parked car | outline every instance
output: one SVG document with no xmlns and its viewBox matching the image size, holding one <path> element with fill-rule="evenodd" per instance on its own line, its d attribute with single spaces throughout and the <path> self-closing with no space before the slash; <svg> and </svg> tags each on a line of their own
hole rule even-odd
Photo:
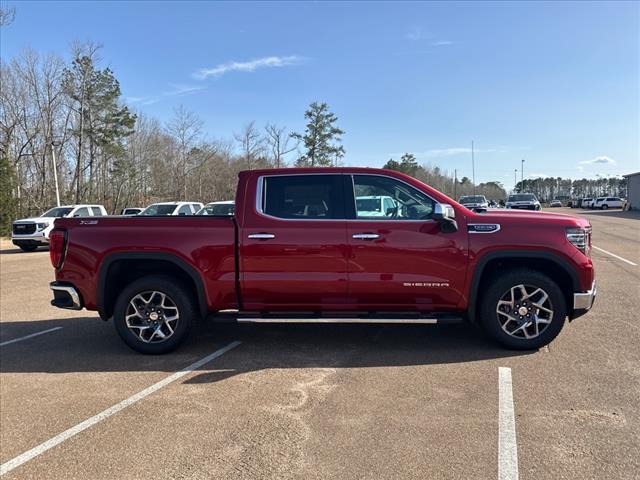
<svg viewBox="0 0 640 480">
<path fill-rule="evenodd" d="M 552 200 L 549 205 L 551 207 L 562 207 L 562 202 L 559 200 Z"/>
<path fill-rule="evenodd" d="M 489 208 L 489 203 L 484 195 L 473 195 L 469 196 L 463 196 L 459 198 L 459 203 L 467 208 L 472 209 L 484 209 Z"/>
<path fill-rule="evenodd" d="M 120 215 L 136 215 L 143 211 L 143 208 L 133 207 L 122 208 Z"/>
<path fill-rule="evenodd" d="M 195 214 L 197 215 L 225 216 L 233 216 L 235 212 L 235 201 L 218 201 L 216 202 L 212 202 L 207 204 L 201 209 Z"/>
<path fill-rule="evenodd" d="M 45 246 L 49 244 L 49 235 L 54 226 L 54 221 L 56 218 L 69 217 L 80 217 L 103 216 L 107 215 L 105 208 L 101 205 L 67 205 L 53 208 L 45 212 L 41 216 L 17 220 L 12 224 L 12 243 L 17 246 L 23 251 L 28 252 L 34 251 L 40 246 Z"/>
<path fill-rule="evenodd" d="M 368 217 L 390 217 L 398 214 L 397 206 L 392 197 L 388 196 L 379 196 L 372 195 L 368 196 L 360 196 L 356 197 L 356 207 L 357 211 Z"/>
<path fill-rule="evenodd" d="M 593 208 L 605 210 L 611 208 L 624 208 L 624 200 L 618 197 L 600 197 L 596 199 L 593 205 Z"/>
<path fill-rule="evenodd" d="M 582 199 L 580 206 L 582 208 L 592 208 L 594 200 L 596 200 L 594 198 L 586 197 Z"/>
<path fill-rule="evenodd" d="M 197 318 L 211 316 L 215 320 L 250 322 L 448 323 L 466 320 L 480 323 L 492 338 L 511 349 L 535 349 L 547 344 L 557 336 L 565 323 L 589 311 L 595 298 L 596 288 L 591 251 L 591 227 L 587 219 L 557 214 L 533 215 L 523 212 L 490 210 L 476 214 L 416 179 L 395 171 L 365 168 L 255 169 L 239 173 L 234 217 L 105 217 L 86 225 L 79 219 L 58 219 L 51 235 L 51 262 L 55 269 L 52 304 L 61 308 L 97 310 L 104 320 L 111 319 L 124 342 L 141 353 L 168 353 L 186 339 Z M 368 207 L 358 208 L 357 198 L 370 195 L 393 198 L 398 210 L 395 216 L 372 215 Z"/>
<path fill-rule="evenodd" d="M 519 209 L 532 210 L 537 211 L 541 209 L 541 205 L 535 195 L 530 193 L 522 193 L 518 194 L 512 194 L 508 196 L 506 204 L 506 209 Z"/>
<path fill-rule="evenodd" d="M 137 215 L 146 216 L 171 216 L 178 215 L 176 216 L 193 215 L 204 207 L 203 203 L 195 202 L 163 202 L 159 203 L 155 203 L 147 207 Z"/>
</svg>

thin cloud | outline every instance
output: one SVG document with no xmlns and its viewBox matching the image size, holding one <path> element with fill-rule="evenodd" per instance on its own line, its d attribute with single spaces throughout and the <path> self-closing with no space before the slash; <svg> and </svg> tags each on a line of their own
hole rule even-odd
<svg viewBox="0 0 640 480">
<path fill-rule="evenodd" d="M 424 31 L 421 27 L 416 27 L 411 30 L 405 34 L 405 38 L 409 40 L 416 41 L 420 40 L 434 38 L 432 33 Z"/>
<path fill-rule="evenodd" d="M 429 44 L 433 47 L 447 46 L 452 45 L 456 42 L 454 42 L 449 40 L 440 40 L 438 41 L 434 41 Z"/>
<path fill-rule="evenodd" d="M 233 61 L 218 65 L 212 68 L 204 68 L 197 71 L 191 75 L 198 80 L 204 80 L 210 77 L 219 77 L 227 73 L 236 71 L 239 72 L 253 72 L 259 69 L 281 67 L 297 65 L 301 64 L 304 60 L 303 58 L 295 55 L 289 56 L 274 56 L 259 58 L 244 62 L 239 62 Z"/>
<path fill-rule="evenodd" d="M 579 164 L 586 165 L 616 165 L 617 163 L 615 160 L 610 157 L 606 156 L 599 156 L 592 159 L 579 162 Z"/>
<path fill-rule="evenodd" d="M 189 95 L 205 89 L 207 87 L 200 85 L 169 84 L 170 89 L 157 95 L 144 97 L 137 97 L 133 96 L 124 98 L 128 102 L 126 103 L 138 104 L 142 106 L 148 106 L 156 103 L 165 98 L 176 96 L 184 96 Z"/>
</svg>

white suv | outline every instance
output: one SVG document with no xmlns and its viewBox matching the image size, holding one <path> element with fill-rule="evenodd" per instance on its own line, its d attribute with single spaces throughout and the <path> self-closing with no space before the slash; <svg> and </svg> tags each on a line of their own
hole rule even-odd
<svg viewBox="0 0 640 480">
<path fill-rule="evenodd" d="M 592 208 L 605 210 L 611 208 L 623 208 L 624 204 L 624 200 L 618 197 L 598 197 L 592 205 Z"/>
<path fill-rule="evenodd" d="M 12 224 L 12 243 L 17 246 L 22 250 L 28 252 L 34 251 L 40 246 L 49 244 L 49 233 L 53 228 L 55 219 L 63 217 L 83 217 L 104 216 L 108 214 L 102 205 L 67 205 L 65 206 L 55 207 L 43 213 L 41 216 L 17 220 Z"/>
<path fill-rule="evenodd" d="M 164 202 L 152 204 L 147 207 L 137 215 L 144 216 L 172 216 L 193 215 L 205 206 L 201 203 L 197 202 Z"/>
</svg>

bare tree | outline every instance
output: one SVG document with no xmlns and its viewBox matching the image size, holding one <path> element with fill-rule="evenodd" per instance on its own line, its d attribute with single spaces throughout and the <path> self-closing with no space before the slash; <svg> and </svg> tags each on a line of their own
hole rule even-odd
<svg viewBox="0 0 640 480">
<path fill-rule="evenodd" d="M 183 200 L 187 200 L 187 176 L 189 169 L 188 162 L 193 159 L 192 150 L 196 147 L 200 139 L 202 132 L 203 121 L 194 113 L 187 110 L 181 105 L 174 110 L 172 119 L 167 123 L 167 130 L 170 136 L 175 140 L 177 149 L 178 170 L 181 175 L 180 183 L 182 187 L 181 191 Z"/>
<path fill-rule="evenodd" d="M 264 153 L 264 141 L 259 132 L 255 126 L 255 122 L 251 121 L 245 126 L 241 132 L 234 134 L 234 138 L 240 145 L 241 151 L 241 155 L 245 163 L 246 168 L 250 169 L 254 168 L 255 163 Z"/>
<path fill-rule="evenodd" d="M 267 124 L 265 127 L 266 136 L 265 137 L 265 141 L 268 147 L 273 162 L 277 169 L 284 165 L 284 156 L 297 149 L 300 143 L 298 139 L 290 145 L 292 138 L 287 132 L 285 127 L 279 127 L 274 124 Z"/>
<path fill-rule="evenodd" d="M 4 6 L 0 6 L 0 27 L 8 26 L 15 20 L 16 10 L 14 6 L 8 7 Z"/>
</svg>

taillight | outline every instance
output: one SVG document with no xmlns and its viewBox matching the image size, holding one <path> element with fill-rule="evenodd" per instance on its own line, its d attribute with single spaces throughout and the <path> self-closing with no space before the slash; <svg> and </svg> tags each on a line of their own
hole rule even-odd
<svg viewBox="0 0 640 480">
<path fill-rule="evenodd" d="M 63 230 L 51 230 L 49 237 L 49 250 L 51 263 L 54 268 L 60 268 L 63 262 L 64 258 L 64 253 L 66 238 L 66 232 Z"/>
<path fill-rule="evenodd" d="M 588 256 L 590 255 L 591 245 L 591 227 L 570 227 L 572 228 L 567 228 L 566 233 L 567 240 L 571 243 L 583 253 Z"/>
</svg>

